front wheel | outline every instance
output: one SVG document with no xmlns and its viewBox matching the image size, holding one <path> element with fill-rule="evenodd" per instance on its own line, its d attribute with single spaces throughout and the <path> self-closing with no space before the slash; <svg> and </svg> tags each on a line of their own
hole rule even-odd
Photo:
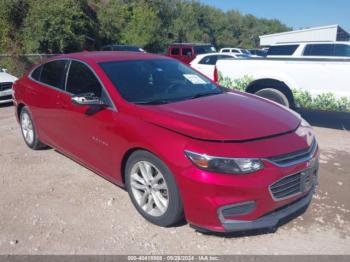
<svg viewBox="0 0 350 262">
<path fill-rule="evenodd" d="M 173 176 L 165 164 L 156 156 L 146 151 L 137 151 L 129 157 L 126 166 L 125 174 L 126 182 L 126 187 L 133 204 L 140 214 L 147 220 L 154 224 L 165 227 L 173 225 L 183 219 L 183 208 L 178 189 Z"/>
<path fill-rule="evenodd" d="M 255 94 L 264 98 L 271 100 L 280 104 L 287 107 L 290 107 L 290 104 L 288 99 L 286 95 L 282 92 L 276 89 L 272 88 L 263 88 L 265 89 L 258 90 Z"/>
</svg>

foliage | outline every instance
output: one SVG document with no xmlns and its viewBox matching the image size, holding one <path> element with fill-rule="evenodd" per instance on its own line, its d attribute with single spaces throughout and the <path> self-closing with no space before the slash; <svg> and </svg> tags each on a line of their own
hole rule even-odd
<svg viewBox="0 0 350 262">
<path fill-rule="evenodd" d="M 293 94 L 296 104 L 303 108 L 312 109 L 331 111 L 350 112 L 350 99 L 345 97 L 337 98 L 334 94 L 330 93 L 323 93 L 316 96 L 312 97 L 310 93 L 306 90 L 294 89 Z"/>
<path fill-rule="evenodd" d="M 253 77 L 247 75 L 239 79 L 233 79 L 229 77 L 223 77 L 221 73 L 219 71 L 219 84 L 223 86 L 231 89 L 235 89 L 243 92 L 245 91 L 247 86 L 253 81 Z"/>
<path fill-rule="evenodd" d="M 260 34 L 280 32 L 290 29 L 276 20 L 259 19 L 251 15 L 243 15 L 234 10 L 225 12 L 194 0 L 63 0 L 56 1 L 46 0 L 0 0 L 0 52 L 17 54 L 34 52 L 45 53 L 56 53 L 80 51 L 86 49 L 99 49 L 102 44 L 135 44 L 153 52 L 162 52 L 171 42 L 209 42 L 220 48 L 226 46 L 257 47 Z"/>
<path fill-rule="evenodd" d="M 350 112 L 350 99 L 344 97 L 338 98 L 332 93 L 324 93 L 314 96 L 312 96 L 310 92 L 306 90 L 298 89 L 291 90 L 296 104 L 302 108 L 311 109 L 330 111 Z M 231 89 L 235 89 L 241 91 L 245 91 L 246 87 L 254 80 L 252 77 L 247 75 L 239 79 L 233 79 L 229 77 L 224 77 L 219 71 L 219 83 L 223 86 Z"/>
<path fill-rule="evenodd" d="M 97 40 L 95 35 L 96 25 L 94 20 L 94 16 L 85 0 L 62 0 L 58 1 L 44 0 L 33 2 L 24 21 L 22 40 L 25 52 L 36 52 L 59 53 L 79 51 L 94 45 Z"/>
</svg>

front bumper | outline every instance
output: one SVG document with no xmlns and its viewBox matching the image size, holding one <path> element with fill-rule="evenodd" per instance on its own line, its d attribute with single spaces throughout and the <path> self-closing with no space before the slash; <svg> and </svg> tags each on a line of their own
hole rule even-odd
<svg viewBox="0 0 350 262">
<path fill-rule="evenodd" d="M 251 221 L 233 220 L 226 220 L 222 217 L 221 221 L 226 233 L 227 232 L 233 232 L 254 230 L 268 228 L 273 228 L 277 227 L 280 221 L 298 212 L 307 208 L 311 201 L 315 190 L 313 188 L 307 195 L 296 201 L 290 204 L 268 214 L 259 218 L 259 219 Z"/>
<path fill-rule="evenodd" d="M 0 104 L 3 104 L 8 103 L 13 101 L 12 94 L 12 89 L 7 89 L 9 90 L 0 91 Z"/>
</svg>

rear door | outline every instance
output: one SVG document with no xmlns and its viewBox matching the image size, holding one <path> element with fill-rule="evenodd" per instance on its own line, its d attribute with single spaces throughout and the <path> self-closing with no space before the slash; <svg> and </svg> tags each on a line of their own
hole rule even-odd
<svg viewBox="0 0 350 262">
<path fill-rule="evenodd" d="M 188 46 L 186 46 L 181 48 L 181 53 L 182 57 L 181 60 L 185 63 L 189 64 L 195 57 L 194 51 L 192 47 Z"/>
<path fill-rule="evenodd" d="M 117 159 L 116 152 L 118 149 L 118 137 L 114 123 L 118 122 L 118 114 L 107 92 L 93 70 L 86 64 L 79 61 L 73 60 L 70 65 L 66 85 L 66 92 L 60 99 L 65 119 L 63 128 L 65 139 L 65 146 L 64 150 L 93 169 L 107 176 L 113 173 Z M 91 93 L 100 98 L 108 105 L 107 108 L 97 108 L 73 104 L 71 101 L 72 96 L 85 94 Z"/>
<path fill-rule="evenodd" d="M 60 108 L 58 101 L 59 98 L 64 91 L 65 74 L 68 66 L 68 60 L 55 60 L 42 65 L 34 70 L 30 77 L 31 81 L 26 87 L 26 95 L 27 105 L 28 105 L 35 123 L 40 140 L 53 146 L 59 145 L 62 138 L 61 127 L 60 122 L 64 120 L 61 115 Z"/>
</svg>

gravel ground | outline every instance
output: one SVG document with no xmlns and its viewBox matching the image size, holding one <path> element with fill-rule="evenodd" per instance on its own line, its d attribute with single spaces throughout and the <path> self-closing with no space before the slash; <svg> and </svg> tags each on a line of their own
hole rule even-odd
<svg viewBox="0 0 350 262">
<path fill-rule="evenodd" d="M 320 184 L 311 206 L 305 214 L 279 228 L 277 232 L 270 234 L 259 234 L 247 236 L 217 236 L 198 233 L 186 224 L 171 228 L 161 228 L 146 222 L 136 211 L 132 205 L 126 192 L 112 184 L 54 150 L 33 151 L 26 147 L 15 119 L 12 106 L 0 106 L 0 254 L 350 254 L 350 131 L 314 127 L 321 149 Z"/>
</svg>

